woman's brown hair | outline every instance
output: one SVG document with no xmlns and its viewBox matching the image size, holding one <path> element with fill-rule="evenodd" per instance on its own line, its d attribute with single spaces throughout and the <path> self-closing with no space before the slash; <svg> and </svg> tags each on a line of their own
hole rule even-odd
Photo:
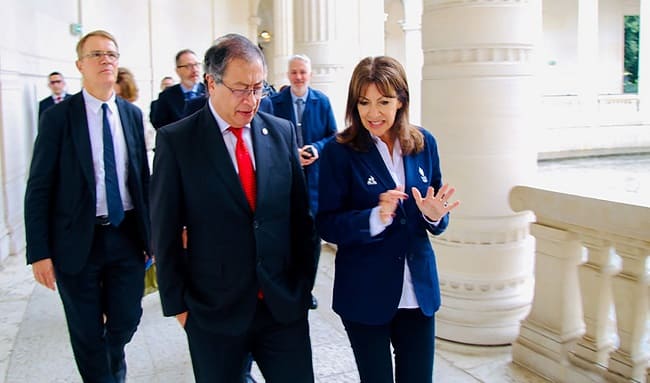
<svg viewBox="0 0 650 383">
<path fill-rule="evenodd" d="M 390 130 L 391 134 L 399 139 L 403 155 L 421 152 L 424 147 L 424 137 L 417 127 L 409 123 L 409 90 L 405 71 L 401 64 L 393 58 L 386 56 L 378 56 L 376 57 L 367 57 L 361 60 L 354 69 L 349 86 L 345 117 L 347 128 L 337 135 L 337 142 L 348 145 L 358 151 L 367 151 L 373 143 L 370 134 L 363 126 L 357 107 L 360 98 L 364 95 L 367 88 L 370 84 L 374 84 L 382 95 L 389 97 L 395 97 L 403 104 L 397 111 L 394 123 Z"/>
<path fill-rule="evenodd" d="M 117 80 L 116 82 L 120 89 L 119 95 L 126 100 L 130 102 L 134 102 L 137 100 L 139 91 L 131 71 L 123 67 L 119 67 L 118 70 Z"/>
</svg>

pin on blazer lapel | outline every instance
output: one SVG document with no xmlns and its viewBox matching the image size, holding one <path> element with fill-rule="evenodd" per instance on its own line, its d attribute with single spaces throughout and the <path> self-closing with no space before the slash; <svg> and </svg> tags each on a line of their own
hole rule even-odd
<svg viewBox="0 0 650 383">
<path fill-rule="evenodd" d="M 396 185 L 384 163 L 376 147 L 373 144 L 368 152 L 360 153 L 360 159 L 368 170 L 368 174 L 365 181 L 368 186 L 372 186 L 374 181 L 386 188 L 386 190 L 394 189 Z"/>
</svg>

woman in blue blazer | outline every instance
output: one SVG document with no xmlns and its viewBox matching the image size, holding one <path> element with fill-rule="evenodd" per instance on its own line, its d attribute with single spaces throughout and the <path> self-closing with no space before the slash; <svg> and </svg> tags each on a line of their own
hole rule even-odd
<svg viewBox="0 0 650 383">
<path fill-rule="evenodd" d="M 376 383 L 393 382 L 393 374 L 398 382 L 431 382 L 433 370 L 434 336 L 434 314 L 440 305 L 440 293 L 434 252 L 427 234 L 440 235 L 449 223 L 449 212 L 460 204 L 450 200 L 456 189 L 442 184 L 436 141 L 429 132 L 408 122 L 409 91 L 404 68 L 393 58 L 381 56 L 364 58 L 355 68 L 349 87 L 346 114 L 347 128 L 326 145 L 322 151 L 321 162 L 317 227 L 322 238 L 337 245 L 333 308 L 341 318 L 349 338 L 362 382 Z M 391 343 L 394 349 L 395 367 L 394 375 L 390 350 Z"/>
</svg>

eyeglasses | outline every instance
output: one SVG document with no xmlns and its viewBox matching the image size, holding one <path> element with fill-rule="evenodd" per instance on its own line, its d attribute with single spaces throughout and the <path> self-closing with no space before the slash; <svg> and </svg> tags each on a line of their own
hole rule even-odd
<svg viewBox="0 0 650 383">
<path fill-rule="evenodd" d="M 61 80 L 52 80 L 51 79 L 50 84 L 55 85 L 53 84 L 58 84 L 64 82 Z"/>
<path fill-rule="evenodd" d="M 182 65 L 177 65 L 177 68 L 183 68 L 187 69 L 200 68 L 201 64 L 200 62 L 195 62 L 197 63 L 190 63 Z"/>
<path fill-rule="evenodd" d="M 238 98 L 241 99 L 248 97 L 252 94 L 255 99 L 260 100 L 268 95 L 268 90 L 264 88 L 246 89 L 234 89 L 228 86 L 223 82 L 219 82 L 223 85 L 229 90 L 230 90 L 233 95 Z"/>
<path fill-rule="evenodd" d="M 115 62 L 119 59 L 120 55 L 118 52 L 112 51 L 101 51 L 97 50 L 99 51 L 91 51 L 91 52 L 87 54 L 82 56 L 82 58 L 90 58 L 99 61 L 104 56 L 106 57 L 107 61 L 111 62 Z"/>
</svg>

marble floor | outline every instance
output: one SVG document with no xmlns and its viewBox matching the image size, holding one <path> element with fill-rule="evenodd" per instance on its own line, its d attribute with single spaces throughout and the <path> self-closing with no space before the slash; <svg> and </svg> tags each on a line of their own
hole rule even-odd
<svg viewBox="0 0 650 383">
<path fill-rule="evenodd" d="M 12 256 L 1 265 L 0 276 L 0 383 L 38 383 L 47 382 L 66 383 L 79 382 L 67 336 L 61 303 L 58 294 L 35 284 L 22 256 Z M 145 297 L 143 301 L 144 313 L 138 331 L 127 348 L 128 378 L 129 383 L 181 383 L 194 381 L 184 333 L 174 319 L 162 317 L 158 294 L 154 293 Z M 315 293 L 320 303 L 319 309 L 309 312 L 316 381 L 320 383 L 359 382 L 353 358 L 346 336 L 338 318 L 330 309 L 333 271 L 333 251 L 326 245 L 321 258 Z M 511 363 L 510 346 L 490 347 L 478 347 L 437 340 L 434 381 L 446 383 L 505 382 L 523 382 L 540 383 L 544 381 L 528 371 Z M 257 369 L 254 374 L 259 383 L 265 382 Z"/>
<path fill-rule="evenodd" d="M 67 336 L 59 295 L 33 283 L 30 267 L 25 266 L 24 255 L 11 256 L 0 265 L 0 383 L 79 382 Z M 558 161 L 542 161 L 533 183 L 545 187 L 637 203 L 650 207 L 650 155 L 637 155 Z M 184 333 L 173 319 L 162 317 L 158 294 L 154 293 L 143 299 L 144 314 L 138 331 L 127 349 L 127 361 L 129 365 L 128 382 L 133 383 L 181 383 L 194 381 Z M 330 309 L 333 272 L 333 251 L 325 245 L 320 263 L 315 291 L 321 306 L 309 314 L 313 347 L 313 358 L 317 383 L 331 383 L 359 382 L 349 344 L 338 318 Z M 488 382 L 541 383 L 545 380 L 512 363 L 510 346 L 480 347 L 437 340 L 434 380 L 438 382 L 463 383 Z M 259 383 L 265 381 L 256 369 L 255 375 Z"/>
</svg>

